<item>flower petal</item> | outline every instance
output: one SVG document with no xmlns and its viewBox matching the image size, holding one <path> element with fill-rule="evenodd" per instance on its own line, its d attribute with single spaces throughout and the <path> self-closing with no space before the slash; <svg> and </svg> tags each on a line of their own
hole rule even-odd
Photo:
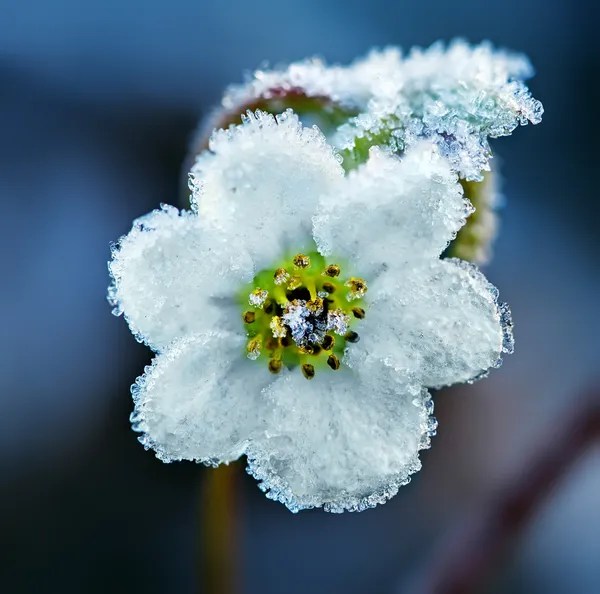
<svg viewBox="0 0 600 594">
<path fill-rule="evenodd" d="M 273 378 L 265 365 L 261 366 L 244 358 L 244 337 L 227 333 L 210 333 L 185 338 L 174 342 L 163 354 L 157 356 L 132 388 L 135 408 L 131 418 L 135 430 L 142 433 L 139 440 L 145 447 L 154 449 L 157 457 L 163 461 L 192 460 L 213 464 L 235 460 L 243 454 L 248 441 L 267 420 L 261 391 Z"/>
<path fill-rule="evenodd" d="M 116 307 L 113 311 L 117 316 L 123 313 L 136 337 L 158 351 L 162 349 L 177 337 L 214 328 L 239 326 L 239 310 L 228 301 L 243 282 L 250 282 L 254 273 L 253 264 L 248 254 L 221 235 L 208 228 L 195 214 L 165 206 L 135 221 L 132 230 L 111 248 L 113 259 L 108 266 L 114 283 L 109 289 L 109 300 Z"/>
<path fill-rule="evenodd" d="M 383 275 L 370 291 L 371 298 L 367 314 L 358 331 L 362 340 L 347 353 L 346 362 L 353 367 L 362 365 L 365 359 L 380 359 L 395 367 L 398 372 L 428 387 L 438 387 L 478 379 L 490 368 L 500 366 L 502 353 L 511 353 L 513 345 L 510 315 L 507 305 L 497 304 L 497 291 L 474 266 L 462 261 L 453 259 L 433 262 L 425 266 L 406 271 L 402 276 L 390 273 Z"/>
<path fill-rule="evenodd" d="M 248 450 L 249 472 L 261 482 L 260 486 L 270 498 L 284 503 L 291 511 L 324 506 L 326 511 L 339 512 L 345 510 L 360 511 L 384 502 L 396 494 L 400 486 L 408 483 L 412 474 L 420 469 L 419 450 L 429 446 L 429 436 L 435 432 L 436 421 L 429 416 L 433 409 L 429 395 L 418 387 L 402 384 L 399 377 L 391 368 L 380 364 L 364 367 L 359 375 L 346 368 L 338 371 L 324 370 L 309 382 L 297 371 L 279 377 L 265 392 L 275 407 L 265 438 L 253 443 Z"/>
<path fill-rule="evenodd" d="M 324 196 L 320 201 L 314 221 L 314 237 L 322 255 L 342 256 L 354 264 L 362 275 L 389 267 L 403 266 L 406 262 L 439 256 L 463 225 L 472 208 L 463 195 L 462 189 L 448 163 L 431 143 L 422 143 L 406 154 L 401 160 L 372 148 L 368 162 L 358 170 L 349 174 L 344 183 L 338 186 L 335 193 Z"/>
<path fill-rule="evenodd" d="M 202 218 L 221 230 L 232 240 L 247 248 L 260 268 L 271 264 L 274 254 L 285 253 L 287 245 L 298 251 L 311 240 L 311 218 L 320 194 L 331 190 L 343 177 L 343 171 L 333 151 L 317 128 L 303 128 L 296 115 L 289 111 L 275 117 L 269 114 L 258 111 L 249 112 L 242 125 L 216 131 L 210 140 L 210 149 L 199 156 L 191 172 L 192 206 Z"/>
</svg>

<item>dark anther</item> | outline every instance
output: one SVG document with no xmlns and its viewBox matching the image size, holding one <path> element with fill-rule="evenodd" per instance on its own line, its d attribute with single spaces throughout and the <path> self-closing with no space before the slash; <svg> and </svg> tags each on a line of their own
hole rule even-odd
<svg viewBox="0 0 600 594">
<path fill-rule="evenodd" d="M 322 348 L 320 345 L 316 344 L 313 347 L 313 355 L 319 355 L 322 349 Z"/>
<path fill-rule="evenodd" d="M 349 332 L 345 334 L 344 338 L 349 342 L 353 343 L 357 343 L 360 339 L 359 335 L 355 332 L 353 331 L 349 331 Z"/>
<path fill-rule="evenodd" d="M 324 282 L 322 287 L 323 291 L 324 291 L 330 294 L 335 292 L 335 287 L 332 283 L 326 282 Z"/>
<path fill-rule="evenodd" d="M 244 323 L 249 324 L 253 323 L 255 320 L 256 315 L 254 311 L 247 311 L 243 313 L 243 319 Z"/>
<path fill-rule="evenodd" d="M 352 308 L 352 312 L 355 318 L 359 319 L 363 319 L 365 316 L 365 311 L 363 308 L 357 307 Z"/>
<path fill-rule="evenodd" d="M 332 265 L 328 265 L 325 270 L 324 274 L 330 277 L 338 277 L 341 271 L 340 266 L 334 264 Z"/>
<path fill-rule="evenodd" d="M 266 341 L 265 344 L 266 349 L 271 351 L 274 350 L 279 347 L 280 343 L 279 344 L 279 339 L 272 336 L 269 336 Z"/>
<path fill-rule="evenodd" d="M 284 347 L 288 347 L 292 344 L 292 340 L 290 336 L 288 334 L 280 339 L 281 345 Z"/>
<path fill-rule="evenodd" d="M 310 379 L 314 378 L 315 372 L 314 366 L 310 364 L 303 364 L 301 368 L 303 374 L 305 378 L 310 380 Z"/>
<path fill-rule="evenodd" d="M 309 289 L 305 287 L 300 287 L 293 290 L 286 291 L 286 297 L 288 301 L 301 300 L 307 301 L 311 300 L 311 295 Z"/>
<path fill-rule="evenodd" d="M 340 363 L 339 358 L 334 354 L 330 354 L 327 360 L 327 363 L 330 368 L 334 370 L 338 370 L 340 367 Z"/>
<path fill-rule="evenodd" d="M 293 262 L 294 266 L 298 267 L 299 268 L 306 268 L 310 267 L 310 257 L 303 254 L 298 254 L 294 257 Z"/>
<path fill-rule="evenodd" d="M 273 314 L 274 310 L 274 304 L 273 300 L 269 299 L 267 299 L 264 304 L 263 311 L 267 314 Z"/>
<path fill-rule="evenodd" d="M 335 339 L 334 337 L 330 335 L 326 335 L 323 340 L 321 344 L 321 346 L 324 350 L 328 351 L 332 349 L 335 343 Z"/>
<path fill-rule="evenodd" d="M 283 365 L 281 360 L 277 359 L 271 359 L 269 362 L 268 366 L 269 370 L 272 374 L 278 374 L 281 370 Z"/>
</svg>

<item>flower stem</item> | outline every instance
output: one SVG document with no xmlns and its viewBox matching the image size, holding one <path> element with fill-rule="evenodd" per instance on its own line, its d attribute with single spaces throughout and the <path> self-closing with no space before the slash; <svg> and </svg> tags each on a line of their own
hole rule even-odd
<svg viewBox="0 0 600 594">
<path fill-rule="evenodd" d="M 522 474 L 499 495 L 467 517 L 434 556 L 434 560 L 426 567 L 418 587 L 410 591 L 416 594 L 467 594 L 481 590 L 486 580 L 504 554 L 524 530 L 550 494 L 553 488 L 567 473 L 590 446 L 600 439 L 600 391 L 595 390 L 588 393 L 578 401 L 574 411 L 564 420 L 559 420 L 554 427 L 563 427 L 559 432 L 554 431 L 544 442 L 544 448 L 529 463 Z"/>
<path fill-rule="evenodd" d="M 237 590 L 237 565 L 239 561 L 239 553 L 237 545 L 236 523 L 239 511 L 236 502 L 237 463 L 222 465 L 215 469 L 209 469 L 204 472 L 201 492 L 198 529 L 199 555 L 197 590 L 199 594 L 234 594 Z"/>
</svg>

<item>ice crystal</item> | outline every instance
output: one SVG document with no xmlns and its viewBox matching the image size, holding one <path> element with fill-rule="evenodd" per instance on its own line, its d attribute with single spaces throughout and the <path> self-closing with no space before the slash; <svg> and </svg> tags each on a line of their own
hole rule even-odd
<svg viewBox="0 0 600 594">
<path fill-rule="evenodd" d="M 132 388 L 135 406 L 131 419 L 142 443 L 164 461 L 193 460 L 213 465 L 247 455 L 249 470 L 269 497 L 284 503 L 293 511 L 320 506 L 331 512 L 363 510 L 388 500 L 420 467 L 419 450 L 428 447 L 437 427 L 427 388 L 473 380 L 498 364 L 502 353 L 512 351 L 510 313 L 497 301 L 497 291 L 473 265 L 438 258 L 472 211 L 454 170 L 436 141 L 422 141 L 408 148 L 401 158 L 373 148 L 366 163 L 345 176 L 337 154 L 317 129 L 306 129 L 292 112 L 275 117 L 258 111 L 246 115 L 243 125 L 213 134 L 209 151 L 199 157 L 191 173 L 192 213 L 165 207 L 136 221 L 130 233 L 114 245 L 109 296 L 117 314 L 123 313 L 135 335 L 158 351 L 157 356 Z M 288 253 L 295 253 L 293 277 L 281 265 Z M 261 319 L 270 320 L 265 335 L 251 331 Z M 348 303 L 345 293 L 356 293 L 358 298 Z"/>
</svg>

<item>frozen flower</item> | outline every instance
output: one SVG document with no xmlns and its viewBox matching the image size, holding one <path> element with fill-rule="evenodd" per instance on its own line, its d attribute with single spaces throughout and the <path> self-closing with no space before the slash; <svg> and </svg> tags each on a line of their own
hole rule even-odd
<svg viewBox="0 0 600 594">
<path fill-rule="evenodd" d="M 275 117 L 259 112 L 247 114 L 242 125 L 213 133 L 209 150 L 199 156 L 191 172 L 192 212 L 181 212 L 167 205 L 135 221 L 132 231 L 113 247 L 111 300 L 117 315 L 123 313 L 136 337 L 151 346 L 158 354 L 132 388 L 135 408 L 131 419 L 142 443 L 164 461 L 193 460 L 214 465 L 247 456 L 249 471 L 268 495 L 295 510 L 323 506 L 327 511 L 361 510 L 386 501 L 420 468 L 418 451 L 428 446 L 437 426 L 427 388 L 474 380 L 499 363 L 501 354 L 512 350 L 509 310 L 497 303 L 497 292 L 476 268 L 461 261 L 438 259 L 472 211 L 454 172 L 433 143 L 417 144 L 401 158 L 373 148 L 367 163 L 346 176 L 334 151 L 317 128 L 304 128 L 291 111 Z"/>
</svg>

